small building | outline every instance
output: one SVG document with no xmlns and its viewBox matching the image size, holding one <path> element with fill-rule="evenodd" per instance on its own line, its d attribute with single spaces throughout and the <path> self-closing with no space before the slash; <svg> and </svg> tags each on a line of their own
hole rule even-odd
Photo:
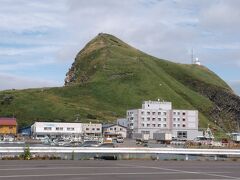
<svg viewBox="0 0 240 180">
<path fill-rule="evenodd" d="M 32 136 L 36 138 L 41 138 L 45 136 L 80 136 L 82 133 L 82 123 L 71 123 L 53 122 L 35 122 L 31 127 Z"/>
<path fill-rule="evenodd" d="M 89 122 L 91 123 L 82 123 L 82 132 L 84 135 L 93 136 L 101 136 L 102 134 L 102 124 L 98 123 L 93 123 Z"/>
<path fill-rule="evenodd" d="M 116 124 L 106 124 L 104 125 L 103 126 L 103 135 L 105 136 L 116 137 L 120 135 L 121 136 L 124 138 L 128 137 L 127 136 L 127 128 L 123 126 Z"/>
<path fill-rule="evenodd" d="M 27 127 L 20 128 L 18 131 L 19 134 L 23 136 L 31 136 L 31 126 L 27 126 Z"/>
<path fill-rule="evenodd" d="M 0 134 L 3 135 L 16 135 L 17 133 L 17 122 L 16 118 L 9 118 L 3 117 L 1 118 L 0 119 Z"/>
</svg>

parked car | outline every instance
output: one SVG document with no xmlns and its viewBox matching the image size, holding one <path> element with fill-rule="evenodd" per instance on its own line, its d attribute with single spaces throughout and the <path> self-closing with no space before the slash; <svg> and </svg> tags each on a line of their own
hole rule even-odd
<svg viewBox="0 0 240 180">
<path fill-rule="evenodd" d="M 106 148 L 115 148 L 116 147 L 114 143 L 104 143 L 102 144 L 101 144 L 97 147 Z"/>
<path fill-rule="evenodd" d="M 123 137 L 117 137 L 116 142 L 119 143 L 123 143 L 124 141 Z"/>
<path fill-rule="evenodd" d="M 99 142 L 97 141 L 84 141 L 86 142 L 82 142 L 84 143 L 79 146 L 81 147 L 98 147 L 99 146 Z"/>
</svg>

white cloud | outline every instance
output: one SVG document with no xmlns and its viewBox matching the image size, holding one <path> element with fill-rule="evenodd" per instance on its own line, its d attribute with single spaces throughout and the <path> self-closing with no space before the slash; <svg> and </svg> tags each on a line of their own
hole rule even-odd
<svg viewBox="0 0 240 180">
<path fill-rule="evenodd" d="M 41 64 L 45 69 L 49 65 L 46 59 L 53 59 L 51 63 L 60 64 L 66 69 L 73 61 L 78 51 L 90 40 L 100 32 L 105 32 L 115 35 L 139 49 L 157 57 L 186 63 L 190 63 L 190 57 L 189 50 L 194 47 L 196 54 L 205 65 L 210 66 L 216 63 L 220 66 L 225 67 L 238 66 L 240 61 L 240 46 L 239 42 L 240 20 L 240 0 L 192 0 L 194 1 L 186 0 L 123 0 L 119 1 L 107 0 L 102 1 L 98 0 L 89 0 L 85 1 L 73 0 L 46 0 L 38 1 L 20 0 L 16 1 L 0 0 L 0 17 L 1 21 L 0 26 L 0 56 L 0 70 L 17 68 L 22 69 L 25 67 Z M 235 78 L 227 76 L 227 69 L 224 78 L 229 81 Z M 56 74 L 55 78 L 63 75 Z M 224 72 L 220 72 L 224 76 Z M 60 72 L 64 74 L 67 72 Z"/>
</svg>

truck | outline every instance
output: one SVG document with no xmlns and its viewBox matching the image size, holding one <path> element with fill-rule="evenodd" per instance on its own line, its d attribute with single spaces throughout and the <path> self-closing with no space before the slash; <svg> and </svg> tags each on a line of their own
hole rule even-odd
<svg viewBox="0 0 240 180">
<path fill-rule="evenodd" d="M 165 144 L 170 144 L 170 143 L 172 140 L 172 134 L 170 133 L 153 133 L 153 139 L 157 141 L 158 143 Z"/>
<path fill-rule="evenodd" d="M 240 143 L 240 133 L 232 133 L 232 140 L 237 143 Z"/>
<path fill-rule="evenodd" d="M 134 133 L 133 136 L 134 139 L 136 139 L 136 144 L 147 144 L 149 140 L 150 136 L 150 134 L 142 133 Z"/>
</svg>

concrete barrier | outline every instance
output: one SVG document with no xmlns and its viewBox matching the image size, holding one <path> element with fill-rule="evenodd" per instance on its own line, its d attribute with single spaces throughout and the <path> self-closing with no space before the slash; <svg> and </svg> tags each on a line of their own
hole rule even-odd
<svg viewBox="0 0 240 180">
<path fill-rule="evenodd" d="M 98 148 L 76 147 L 30 147 L 30 152 L 33 153 L 70 153 L 74 152 L 75 153 L 87 153 L 116 154 L 174 154 L 193 155 L 229 155 L 240 156 L 240 149 L 197 149 L 175 148 Z M 0 147 L 0 153 L 9 154 L 16 154 L 23 153 L 25 148 L 26 147 Z"/>
</svg>

